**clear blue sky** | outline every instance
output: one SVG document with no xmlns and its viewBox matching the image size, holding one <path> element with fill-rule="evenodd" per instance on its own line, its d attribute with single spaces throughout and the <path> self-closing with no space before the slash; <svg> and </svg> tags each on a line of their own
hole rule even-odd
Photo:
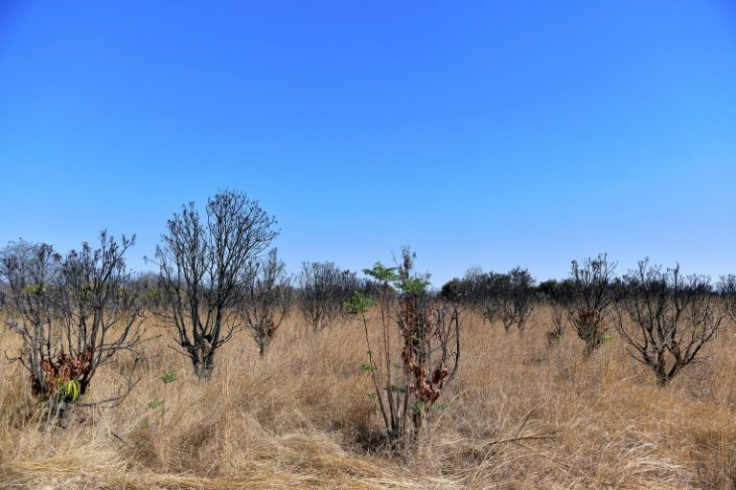
<svg viewBox="0 0 736 490">
<path fill-rule="evenodd" d="M 717 275 L 736 270 L 736 4 L 728 0 L 398 2 L 394 1 L 58 2 L 0 0 L 0 245 L 17 238 L 51 243 L 66 251 L 106 228 L 115 235 L 136 233 L 139 239 L 128 260 L 136 270 L 146 269 L 142 256 L 153 254 L 168 218 L 188 200 L 201 204 L 224 187 L 242 190 L 277 217 L 282 232 L 276 243 L 292 272 L 304 261 L 329 260 L 355 271 L 390 258 L 406 243 L 418 251 L 418 268 L 432 272 L 436 286 L 474 266 L 501 272 L 522 264 L 539 279 L 567 276 L 570 260 L 607 251 L 623 272 L 648 254 L 654 263 L 680 262 L 684 271 Z"/>
</svg>

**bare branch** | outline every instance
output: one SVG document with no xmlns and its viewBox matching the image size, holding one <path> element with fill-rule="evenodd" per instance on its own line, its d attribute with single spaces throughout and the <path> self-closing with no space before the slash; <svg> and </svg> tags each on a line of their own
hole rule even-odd
<svg viewBox="0 0 736 490">
<path fill-rule="evenodd" d="M 173 321 L 179 344 L 192 361 L 196 373 L 200 379 L 208 379 L 212 374 L 216 350 L 247 324 L 234 313 L 236 309 L 247 297 L 247 278 L 256 259 L 269 245 L 278 234 L 272 227 L 277 223 L 254 201 L 250 200 L 242 193 L 225 190 L 208 201 L 204 221 L 192 203 L 186 205 L 168 221 L 168 233 L 162 237 L 163 243 L 157 250 L 156 259 L 159 266 L 159 289 L 161 296 L 161 306 L 154 311 L 162 317 Z"/>
<path fill-rule="evenodd" d="M 716 337 L 721 318 L 708 280 L 700 276 L 693 276 L 683 279 L 678 265 L 671 269 L 663 270 L 661 266 L 651 266 L 646 259 L 639 262 L 638 269 L 630 272 L 624 278 L 628 295 L 620 304 L 617 327 L 621 335 L 630 347 L 632 357 L 648 367 L 656 374 L 658 384 L 664 386 L 688 364 L 693 363 L 704 345 Z"/>
<path fill-rule="evenodd" d="M 36 245 L 24 242 L 10 243 L 0 254 L 0 277 L 8 283 L 7 298 L 12 307 L 6 325 L 23 339 L 24 348 L 16 358 L 29 371 L 32 391 L 37 398 L 47 402 L 46 420 L 57 420 L 63 416 L 66 406 L 76 404 L 86 393 L 97 369 L 121 351 L 135 352 L 143 337 L 139 330 L 141 305 L 135 289 L 131 288 L 131 276 L 126 267 L 123 254 L 134 244 L 135 236 L 129 239 L 124 236 L 118 241 L 103 231 L 100 235 L 100 245 L 96 249 L 84 242 L 80 250 L 72 250 L 64 257 L 54 252 L 52 246 L 44 244 Z"/>
</svg>

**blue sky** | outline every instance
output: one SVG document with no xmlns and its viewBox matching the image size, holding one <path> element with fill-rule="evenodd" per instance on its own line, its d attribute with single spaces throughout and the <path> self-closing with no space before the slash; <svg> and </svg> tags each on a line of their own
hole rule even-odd
<svg viewBox="0 0 736 490">
<path fill-rule="evenodd" d="M 355 271 L 391 257 L 409 243 L 418 253 L 417 267 L 431 272 L 436 286 L 474 266 L 501 272 L 522 264 L 539 279 L 567 276 L 570 260 L 608 252 L 623 272 L 645 256 L 668 266 L 678 259 L 684 271 L 719 275 L 736 269 L 736 6 L 728 0 L 441 2 L 335 1 L 201 2 L 52 2 L 3 0 L 0 7 L 0 244 L 19 238 L 50 242 L 63 251 L 95 238 L 103 227 L 115 235 L 137 233 L 138 243 L 128 259 L 135 270 L 145 270 L 143 255 L 152 256 L 168 219 L 185 202 L 203 203 L 224 187 L 242 190 L 278 219 L 281 235 L 275 243 L 292 272 L 304 261 L 329 260 Z"/>
</svg>

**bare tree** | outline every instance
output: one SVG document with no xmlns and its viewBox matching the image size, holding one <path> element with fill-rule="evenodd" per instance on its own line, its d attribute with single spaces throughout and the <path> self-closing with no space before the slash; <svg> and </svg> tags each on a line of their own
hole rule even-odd
<svg viewBox="0 0 736 490">
<path fill-rule="evenodd" d="M 290 277 L 285 271 L 285 264 L 278 259 L 277 249 L 273 248 L 263 260 L 257 262 L 250 268 L 246 280 L 246 296 L 241 306 L 245 320 L 259 348 L 259 352 L 262 357 L 265 353 L 267 348 L 291 307 L 291 300 L 292 294 Z"/>
<path fill-rule="evenodd" d="M 245 278 L 254 259 L 269 246 L 278 233 L 273 227 L 277 221 L 263 210 L 256 201 L 249 200 L 244 193 L 227 190 L 208 200 L 204 223 L 193 203 L 182 206 L 182 211 L 168 221 L 168 233 L 163 236 L 163 244 L 157 248 L 156 255 L 160 269 L 159 285 L 164 305 L 158 312 L 165 319 L 172 322 L 176 329 L 176 340 L 190 358 L 197 376 L 203 380 L 209 379 L 213 370 L 216 351 L 244 325 L 236 308 L 245 297 Z"/>
<path fill-rule="evenodd" d="M 100 247 L 94 249 L 84 242 L 80 251 L 72 250 L 64 257 L 54 252 L 52 246 L 47 244 L 36 245 L 21 241 L 7 246 L 0 256 L 0 274 L 7 283 L 7 297 L 11 307 L 6 323 L 11 330 L 20 335 L 24 344 L 22 352 L 16 358 L 30 373 L 32 393 L 38 398 L 47 402 L 47 416 L 61 416 L 67 406 L 86 394 L 96 370 L 121 350 L 135 353 L 134 365 L 141 357 L 136 348 L 141 341 L 140 320 L 141 304 L 134 288 L 129 287 L 131 278 L 124 260 L 124 254 L 134 243 L 134 237 L 128 240 L 124 235 L 119 243 L 103 231 L 100 236 Z M 131 376 L 127 378 L 127 390 L 119 390 L 118 395 L 102 402 L 117 402 L 127 394 L 135 383 Z"/>
<path fill-rule="evenodd" d="M 157 272 L 144 272 L 146 273 L 139 274 L 134 278 L 131 287 L 135 288 L 143 303 L 144 309 L 153 310 L 160 308 L 161 304 L 161 294 L 159 288 L 159 276 Z"/>
<path fill-rule="evenodd" d="M 447 284 L 446 292 L 458 295 L 489 322 L 500 321 L 508 333 L 514 325 L 523 332 L 527 322 L 536 306 L 537 298 L 534 279 L 528 270 L 517 267 L 505 274 L 490 272 L 484 273 L 479 269 L 472 269 L 467 272 L 464 279 L 453 284 Z"/>
<path fill-rule="evenodd" d="M 715 338 L 721 320 L 716 299 L 706 278 L 694 275 L 683 278 L 679 270 L 679 265 L 672 269 L 662 270 L 662 266 L 650 266 L 647 259 L 639 262 L 638 269 L 624 276 L 629 295 L 619 306 L 618 330 L 633 350 L 632 356 L 656 373 L 658 385 L 665 386 L 685 366 L 696 361 L 703 345 Z"/>
<path fill-rule="evenodd" d="M 298 287 L 298 304 L 304 318 L 315 331 L 321 330 L 333 322 L 343 314 L 343 304 L 350 296 L 354 290 L 359 289 L 360 283 L 355 273 L 347 270 L 340 270 L 333 262 L 312 262 L 302 264 L 302 269 L 297 279 Z"/>
<path fill-rule="evenodd" d="M 527 322 L 533 311 L 536 306 L 536 300 L 535 281 L 528 270 L 517 267 L 503 276 L 503 285 L 499 299 L 499 303 L 500 315 L 506 332 L 509 332 L 512 326 L 515 324 L 519 331 L 523 332 Z"/>
<path fill-rule="evenodd" d="M 586 343 L 585 356 L 589 355 L 602 344 L 610 327 L 610 313 L 615 300 L 614 290 L 612 286 L 616 264 L 608 261 L 606 254 L 600 254 L 595 258 L 587 258 L 582 265 L 576 261 L 572 261 L 571 274 L 571 296 L 568 316 L 571 324 L 580 338 Z"/>
<path fill-rule="evenodd" d="M 551 323 L 551 327 L 546 333 L 548 345 L 551 347 L 561 339 L 565 333 L 568 321 L 568 312 L 570 308 L 573 289 L 573 281 L 569 279 L 559 282 L 556 280 L 552 279 L 540 283 L 537 289 L 540 300 L 544 301 L 549 310 L 549 316 Z"/>
<path fill-rule="evenodd" d="M 484 273 L 481 268 L 477 267 L 467 271 L 464 277 L 455 287 L 456 292 L 468 306 L 477 312 L 487 321 L 492 322 L 499 320 L 501 311 L 500 307 L 502 292 L 504 287 L 505 279 L 499 274 L 492 272 Z"/>
<path fill-rule="evenodd" d="M 736 324 L 736 275 L 730 274 L 729 275 L 722 277 L 719 283 L 718 288 L 722 298 L 722 303 L 724 311 L 732 323 Z"/>
</svg>

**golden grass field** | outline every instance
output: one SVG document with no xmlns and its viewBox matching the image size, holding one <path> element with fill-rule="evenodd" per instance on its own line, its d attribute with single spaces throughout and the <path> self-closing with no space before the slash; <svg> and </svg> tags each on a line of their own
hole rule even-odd
<svg viewBox="0 0 736 490">
<path fill-rule="evenodd" d="M 485 323 L 469 313 L 464 316 L 460 370 L 439 399 L 450 406 L 428 415 L 432 429 L 415 452 L 393 455 L 367 447 L 365 441 L 382 428 L 370 396 L 372 384 L 360 367 L 367 359 L 361 323 L 349 320 L 319 333 L 309 332 L 295 315 L 281 327 L 266 357 L 261 359 L 248 332 L 242 332 L 220 350 L 213 379 L 205 384 L 196 379 L 188 359 L 168 347 L 172 342 L 164 327 L 145 319 L 150 334 L 165 333 L 145 347 L 159 356 L 143 365 L 141 381 L 123 402 L 115 408 L 79 409 L 68 428 L 47 428 L 33 421 L 34 403 L 28 393 L 29 379 L 19 364 L 1 364 L 0 383 L 0 489 L 124 489 L 335 488 L 358 489 L 388 488 L 591 489 L 723 489 L 736 488 L 736 328 L 724 323 L 717 339 L 705 348 L 708 360 L 688 367 L 666 388 L 657 387 L 654 376 L 630 357 L 617 334 L 588 360 L 582 358 L 583 343 L 569 330 L 557 344 L 548 348 L 549 311 L 538 307 L 524 335 Z M 94 401 L 110 394 L 126 359 L 98 371 L 87 398 Z M 19 344 L 12 334 L 2 329 L 0 343 L 10 355 Z M 160 376 L 171 369 L 180 376 L 174 383 L 164 384 Z M 369 324 L 378 333 L 378 321 Z"/>
</svg>

